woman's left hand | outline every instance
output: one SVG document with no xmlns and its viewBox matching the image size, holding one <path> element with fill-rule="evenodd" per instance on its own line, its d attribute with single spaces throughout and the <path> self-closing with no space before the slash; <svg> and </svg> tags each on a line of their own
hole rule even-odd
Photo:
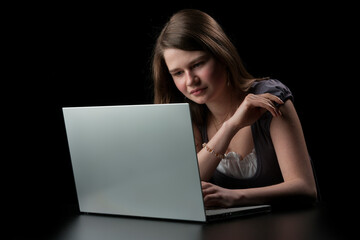
<svg viewBox="0 0 360 240">
<path fill-rule="evenodd" d="M 205 207 L 230 207 L 235 205 L 236 203 L 236 195 L 234 191 L 229 189 L 226 189 L 210 183 L 202 181 L 202 190 L 204 201 Z"/>
</svg>

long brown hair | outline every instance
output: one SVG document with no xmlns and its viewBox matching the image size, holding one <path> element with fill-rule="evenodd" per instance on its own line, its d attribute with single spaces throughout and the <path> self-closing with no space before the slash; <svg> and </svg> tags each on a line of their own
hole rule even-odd
<svg viewBox="0 0 360 240">
<path fill-rule="evenodd" d="M 206 105 L 200 105 L 184 98 L 181 92 L 177 89 L 169 72 L 163 56 L 164 50 L 170 48 L 180 49 L 186 51 L 205 51 L 211 54 L 220 62 L 226 66 L 228 73 L 228 79 L 230 86 L 234 88 L 237 92 L 245 92 L 249 89 L 253 82 L 257 80 L 245 69 L 235 47 L 226 35 L 220 25 L 209 15 L 199 10 L 190 9 L 186 9 L 175 13 L 165 25 L 157 39 L 153 53 L 152 70 L 154 85 L 154 103 L 160 104 L 164 103 L 189 102 L 192 114 L 193 120 L 197 125 L 203 124 L 207 111 Z"/>
</svg>

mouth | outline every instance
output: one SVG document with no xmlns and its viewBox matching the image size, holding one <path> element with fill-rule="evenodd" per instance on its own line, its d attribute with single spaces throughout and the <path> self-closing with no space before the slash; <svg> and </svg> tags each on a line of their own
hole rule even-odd
<svg viewBox="0 0 360 240">
<path fill-rule="evenodd" d="M 204 88 L 199 88 L 195 89 L 190 92 L 191 95 L 195 95 L 196 96 L 201 94 L 208 88 L 206 87 Z"/>
</svg>

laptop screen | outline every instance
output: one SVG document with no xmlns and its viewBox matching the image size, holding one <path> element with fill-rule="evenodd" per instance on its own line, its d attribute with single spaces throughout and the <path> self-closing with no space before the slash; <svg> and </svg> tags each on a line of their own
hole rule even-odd
<svg viewBox="0 0 360 240">
<path fill-rule="evenodd" d="M 79 204 L 80 212 L 111 214 L 184 220 L 205 221 L 205 217 L 198 166 L 189 107 L 188 104 L 153 104 L 146 105 L 63 108 L 64 117 L 75 181 Z"/>
</svg>

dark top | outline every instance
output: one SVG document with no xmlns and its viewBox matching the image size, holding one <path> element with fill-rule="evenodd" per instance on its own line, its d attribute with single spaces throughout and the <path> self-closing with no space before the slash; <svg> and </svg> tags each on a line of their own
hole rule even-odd
<svg viewBox="0 0 360 240">
<path fill-rule="evenodd" d="M 272 118 L 271 112 L 265 112 L 251 127 L 253 137 L 254 145 L 258 163 L 256 172 L 253 177 L 245 179 L 238 179 L 227 176 L 216 170 L 215 171 L 210 181 L 212 183 L 225 188 L 234 189 L 260 187 L 272 185 L 283 182 L 283 179 L 270 134 L 270 125 Z M 279 81 L 274 79 L 256 81 L 249 90 L 249 93 L 257 94 L 270 93 L 278 97 L 284 102 L 289 99 L 293 101 L 293 96 L 290 90 L 283 84 Z M 200 127 L 203 142 L 208 142 L 207 130 L 205 126 Z"/>
</svg>

